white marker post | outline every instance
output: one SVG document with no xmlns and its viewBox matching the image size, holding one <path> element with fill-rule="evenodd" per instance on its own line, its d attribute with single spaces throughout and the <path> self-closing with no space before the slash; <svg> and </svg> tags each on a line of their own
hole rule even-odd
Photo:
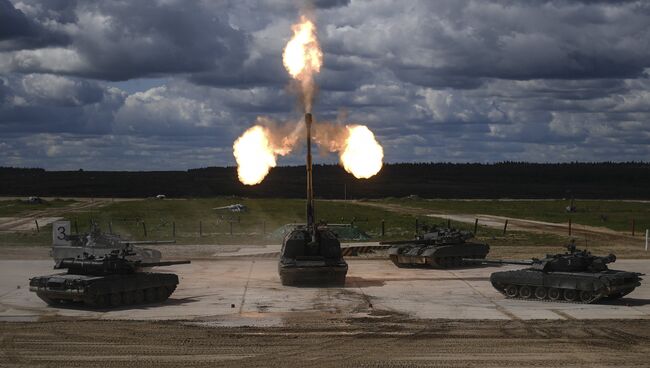
<svg viewBox="0 0 650 368">
<path fill-rule="evenodd" d="M 648 249 L 648 245 L 649 231 L 650 230 L 646 229 L 645 238 L 645 250 L 647 253 Z"/>
</svg>

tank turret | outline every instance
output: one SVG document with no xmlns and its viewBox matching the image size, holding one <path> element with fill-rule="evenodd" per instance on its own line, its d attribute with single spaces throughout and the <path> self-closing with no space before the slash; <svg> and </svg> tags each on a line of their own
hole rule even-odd
<svg viewBox="0 0 650 368">
<path fill-rule="evenodd" d="M 545 258 L 540 259 L 534 258 L 528 261 L 524 260 L 492 260 L 464 259 L 467 261 L 476 261 L 488 264 L 502 264 L 525 265 L 531 266 L 531 268 L 547 272 L 599 272 L 608 270 L 607 265 L 616 261 L 616 257 L 613 253 L 606 256 L 598 256 L 592 255 L 588 250 L 577 250 L 573 242 L 567 246 L 568 251 L 564 253 L 552 254 L 547 254 Z"/>
<path fill-rule="evenodd" d="M 54 269 L 68 271 L 64 273 L 30 278 L 30 291 L 35 292 L 39 298 L 51 305 L 60 305 L 64 303 L 76 302 L 91 307 L 103 308 L 164 301 L 173 293 L 179 281 L 177 274 L 163 273 L 144 271 L 152 267 L 186 264 L 191 261 L 169 261 L 149 262 L 135 261 L 128 258 L 132 253 L 131 247 L 127 247 L 121 250 L 116 250 L 104 256 L 98 257 L 86 254 L 82 257 L 61 259 L 55 264 Z"/>
<path fill-rule="evenodd" d="M 151 262 L 133 261 L 126 258 L 128 256 L 133 254 L 127 249 L 120 251 L 114 251 L 109 255 L 102 257 L 95 257 L 89 254 L 83 258 L 68 258 L 58 261 L 53 269 L 67 269 L 68 274 L 85 275 L 131 274 L 136 272 L 140 269 L 161 266 L 166 266 L 182 264 L 190 264 L 189 260 L 177 261 L 169 261 Z"/>
<path fill-rule="evenodd" d="M 458 267 L 476 263 L 472 261 L 464 261 L 464 259 L 483 259 L 490 252 L 487 244 L 467 241 L 474 237 L 473 233 L 452 228 L 440 228 L 435 226 L 430 229 L 428 227 L 425 232 L 414 239 L 379 242 L 383 245 L 391 245 L 388 251 L 391 261 L 399 267 L 405 267 L 420 266 L 438 268 L 445 268 Z"/>
<path fill-rule="evenodd" d="M 83 257 L 85 253 L 99 257 L 108 254 L 113 251 L 118 251 L 129 248 L 130 253 L 128 257 L 131 260 L 139 260 L 145 262 L 156 262 L 160 260 L 162 256 L 160 250 L 138 247 L 134 247 L 134 245 L 142 245 L 165 244 L 175 243 L 175 240 L 153 240 L 141 241 L 125 240 L 119 234 L 102 232 L 99 226 L 95 221 L 91 221 L 89 232 L 75 235 L 70 234 L 70 221 L 60 221 L 53 224 L 53 242 L 50 254 L 56 263 L 65 258 L 70 258 Z"/>
<path fill-rule="evenodd" d="M 603 299 L 613 299 L 620 298 L 630 293 L 639 285 L 643 274 L 609 269 L 607 265 L 616 261 L 615 255 L 599 256 L 592 255 L 588 250 L 577 250 L 573 242 L 567 246 L 568 252 L 555 254 L 548 254 L 542 259 L 535 258 L 525 261 L 464 259 L 467 261 L 480 262 L 487 264 L 501 264 L 526 265 L 530 267 L 521 270 L 501 271 L 492 273 L 490 281 L 495 288 L 509 298 L 532 299 L 588 303 L 593 303 Z"/>
</svg>

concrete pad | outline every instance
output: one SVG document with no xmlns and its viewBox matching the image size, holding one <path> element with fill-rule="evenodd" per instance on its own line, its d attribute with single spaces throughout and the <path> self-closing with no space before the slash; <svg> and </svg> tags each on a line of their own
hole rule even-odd
<svg viewBox="0 0 650 368">
<path fill-rule="evenodd" d="M 29 277 L 54 273 L 51 260 L 0 261 L 0 320 L 32 320 L 47 317 L 78 317 L 98 319 L 157 320 L 161 319 L 188 320 L 226 326 L 252 325 L 257 326 L 281 325 L 286 318 L 309 314 L 321 315 L 325 318 L 353 318 L 391 314 L 424 319 L 500 319 L 505 320 L 556 319 L 650 319 L 650 287 L 646 283 L 621 300 L 592 305 L 512 300 L 506 299 L 491 286 L 488 276 L 494 271 L 518 268 L 517 266 L 485 267 L 458 270 L 398 269 L 388 260 L 349 259 L 349 271 L 346 286 L 338 288 L 299 288 L 282 286 L 277 275 L 277 261 L 270 259 L 223 259 L 212 261 L 195 261 L 191 264 L 159 268 L 159 272 L 176 272 L 181 280 L 178 289 L 167 302 L 161 304 L 97 311 L 74 308 L 50 308 L 28 290 Z M 650 260 L 620 260 L 615 263 L 617 269 L 650 273 Z"/>
</svg>

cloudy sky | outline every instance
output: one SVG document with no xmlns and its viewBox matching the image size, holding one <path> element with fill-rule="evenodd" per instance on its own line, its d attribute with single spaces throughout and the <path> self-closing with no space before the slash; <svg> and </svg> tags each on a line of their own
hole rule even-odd
<svg viewBox="0 0 650 368">
<path fill-rule="evenodd" d="M 314 3 L 319 36 L 324 54 L 324 67 L 317 79 L 320 90 L 313 110 L 318 120 L 333 119 L 342 114 L 351 122 L 368 124 L 383 145 L 387 162 L 455 161 L 460 162 L 532 161 L 539 162 L 650 160 L 650 4 L 645 1 L 385 1 L 325 0 Z M 0 166 L 43 167 L 49 169 L 184 169 L 209 166 L 234 165 L 231 143 L 261 115 L 279 120 L 296 119 L 299 115 L 295 99 L 286 88 L 289 78 L 280 59 L 301 4 L 294 0 L 261 1 L 243 0 L 222 1 L 160 0 L 141 1 L 59 0 L 0 0 Z M 279 165 L 302 163 L 301 155 L 279 159 Z M 337 162 L 335 157 L 319 157 L 318 162 Z"/>
</svg>

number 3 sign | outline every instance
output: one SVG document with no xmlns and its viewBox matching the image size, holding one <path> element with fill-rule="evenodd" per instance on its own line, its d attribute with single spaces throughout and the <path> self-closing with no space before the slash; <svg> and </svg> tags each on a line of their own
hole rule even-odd
<svg viewBox="0 0 650 368">
<path fill-rule="evenodd" d="M 72 244 L 69 239 L 70 231 L 70 221 L 57 221 L 52 224 L 53 233 L 52 234 L 53 238 L 51 243 L 55 246 L 68 246 Z"/>
</svg>

